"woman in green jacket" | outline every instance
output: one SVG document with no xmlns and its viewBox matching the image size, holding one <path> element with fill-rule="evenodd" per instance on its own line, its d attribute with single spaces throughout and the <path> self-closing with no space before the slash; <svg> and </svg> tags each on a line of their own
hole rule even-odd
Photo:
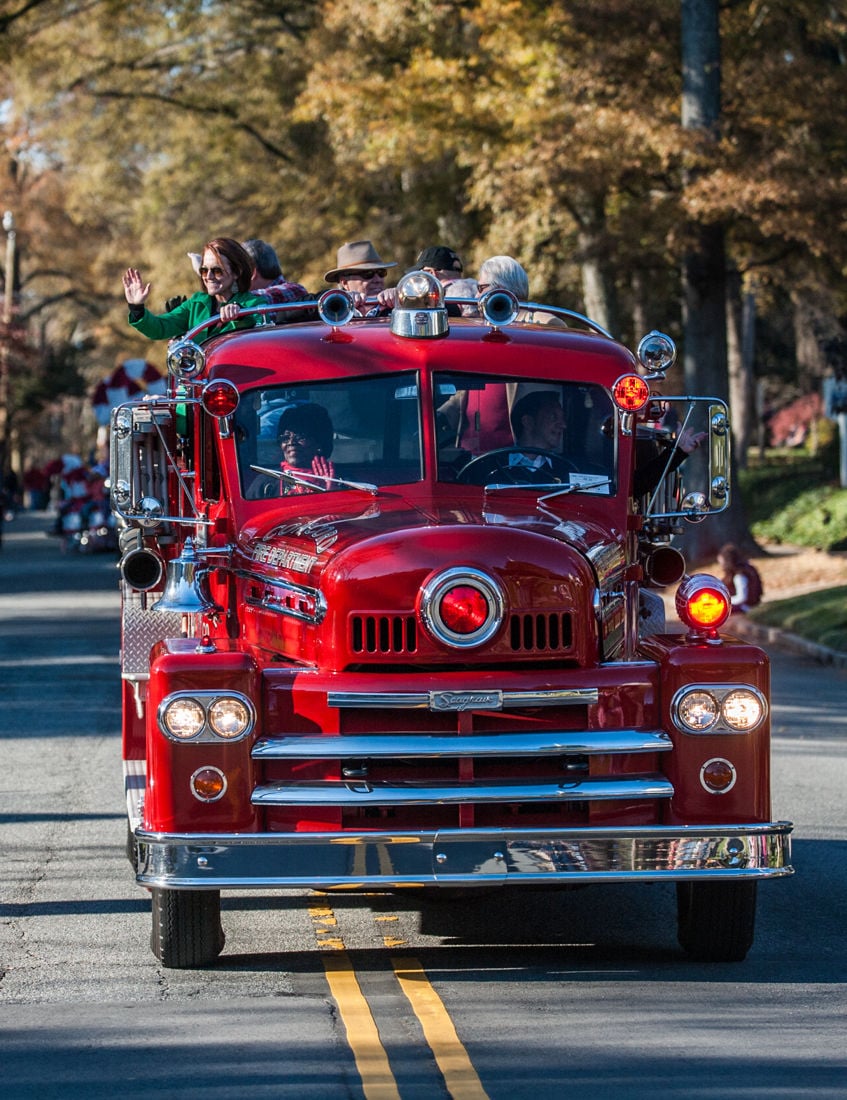
<svg viewBox="0 0 847 1100">
<path fill-rule="evenodd" d="M 239 327 L 236 321 L 242 309 L 266 305 L 267 300 L 248 291 L 254 270 L 251 258 L 238 242 L 229 238 L 215 238 L 204 246 L 198 275 L 203 289 L 167 313 L 155 315 L 144 306 L 150 292 L 150 284 L 144 282 L 138 270 L 129 268 L 123 276 L 124 291 L 129 307 L 129 324 L 152 340 L 167 339 L 182 335 L 197 325 L 217 316 L 221 322 L 200 334 L 201 341 L 223 332 L 256 324 L 261 315 L 252 315 L 244 319 Z"/>
</svg>

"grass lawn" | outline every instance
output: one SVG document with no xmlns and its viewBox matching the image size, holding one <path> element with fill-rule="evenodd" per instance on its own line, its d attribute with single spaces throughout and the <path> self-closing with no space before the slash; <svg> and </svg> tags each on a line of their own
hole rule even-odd
<svg viewBox="0 0 847 1100">
<path fill-rule="evenodd" d="M 847 489 L 839 487 L 838 440 L 833 434 L 834 424 L 828 422 L 818 436 L 826 442 L 815 455 L 800 449 L 768 451 L 762 459 L 752 455 L 749 468 L 740 472 L 739 482 L 753 536 L 761 540 L 829 551 L 847 550 Z M 780 629 L 840 652 L 847 652 L 847 587 L 839 586 L 785 599 L 768 602 L 748 613 L 750 621 Z"/>
<path fill-rule="evenodd" d="M 795 597 L 763 604 L 747 613 L 750 621 L 763 625 L 778 628 L 839 652 L 847 652 L 847 585 L 824 590 L 820 590 Z"/>
</svg>

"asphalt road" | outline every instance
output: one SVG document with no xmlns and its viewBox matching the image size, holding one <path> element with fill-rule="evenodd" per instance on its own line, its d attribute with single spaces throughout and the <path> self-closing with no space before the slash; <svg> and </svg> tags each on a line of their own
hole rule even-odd
<svg viewBox="0 0 847 1100">
<path fill-rule="evenodd" d="M 162 970 L 149 950 L 149 899 L 134 881 L 123 853 L 125 827 L 120 760 L 117 575 L 113 558 L 63 555 L 57 542 L 44 536 L 45 516 L 24 516 L 7 525 L 0 560 L 0 695 L 3 711 L 0 792 L 0 1088 L 5 1098 L 256 1097 L 538 1100 L 663 1097 L 682 1100 L 795 1100 L 847 1097 L 845 920 L 847 883 L 847 674 L 773 649 L 775 817 L 795 820 L 795 877 L 761 884 L 756 943 L 745 963 L 707 966 L 689 962 L 675 945 L 675 901 L 671 886 L 613 886 L 560 893 L 487 894 L 471 902 L 301 893 L 224 896 L 227 945 L 218 967 L 199 971 Z"/>
</svg>

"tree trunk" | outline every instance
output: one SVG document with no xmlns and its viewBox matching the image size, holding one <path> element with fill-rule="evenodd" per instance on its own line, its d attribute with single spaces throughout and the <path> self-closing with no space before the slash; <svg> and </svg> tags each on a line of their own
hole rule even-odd
<svg viewBox="0 0 847 1100">
<path fill-rule="evenodd" d="M 727 343 L 729 382 L 729 392 L 733 447 L 738 467 L 744 470 L 747 466 L 747 458 L 754 434 L 756 417 L 756 398 L 753 374 L 753 332 L 755 316 L 755 300 L 753 294 L 743 288 L 741 274 L 732 266 L 727 277 Z"/>
<path fill-rule="evenodd" d="M 682 287 L 684 338 L 683 361 L 686 387 L 689 393 L 728 399 L 725 231 L 721 224 L 691 224 L 687 228 L 687 247 L 682 264 Z M 718 0 L 681 0 L 682 67 L 683 71 L 682 114 L 683 128 L 690 131 L 702 163 L 706 163 L 717 138 L 721 112 L 721 72 Z M 729 541 L 748 546 L 752 540 L 733 471 L 730 507 L 723 513 L 704 524 L 688 526 L 681 538 L 681 547 L 690 563 L 696 565 L 714 558 L 722 543 Z M 700 450 L 689 459 L 694 480 L 702 482 L 706 476 L 706 455 Z M 689 185 L 697 180 L 697 172 L 690 172 L 684 182 Z"/>
<path fill-rule="evenodd" d="M 610 243 L 605 208 L 605 194 L 585 194 L 572 202 L 578 221 L 578 257 L 580 262 L 585 313 L 604 327 L 616 338 L 619 333 L 619 322 L 616 289 L 610 257 Z"/>
</svg>

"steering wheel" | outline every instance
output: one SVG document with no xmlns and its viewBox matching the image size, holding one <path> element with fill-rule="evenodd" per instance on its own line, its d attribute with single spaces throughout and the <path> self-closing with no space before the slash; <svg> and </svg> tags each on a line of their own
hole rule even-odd
<svg viewBox="0 0 847 1100">
<path fill-rule="evenodd" d="M 471 459 L 456 476 L 457 483 L 483 486 L 489 483 L 496 473 L 498 483 L 520 485 L 542 484 L 562 480 L 571 472 L 576 472 L 577 466 L 553 452 L 540 448 L 525 446 L 511 446 L 491 451 Z M 521 465 L 509 465 L 509 457 L 514 454 L 531 455 L 540 455 L 550 460 L 551 466 L 534 469 Z"/>
</svg>

